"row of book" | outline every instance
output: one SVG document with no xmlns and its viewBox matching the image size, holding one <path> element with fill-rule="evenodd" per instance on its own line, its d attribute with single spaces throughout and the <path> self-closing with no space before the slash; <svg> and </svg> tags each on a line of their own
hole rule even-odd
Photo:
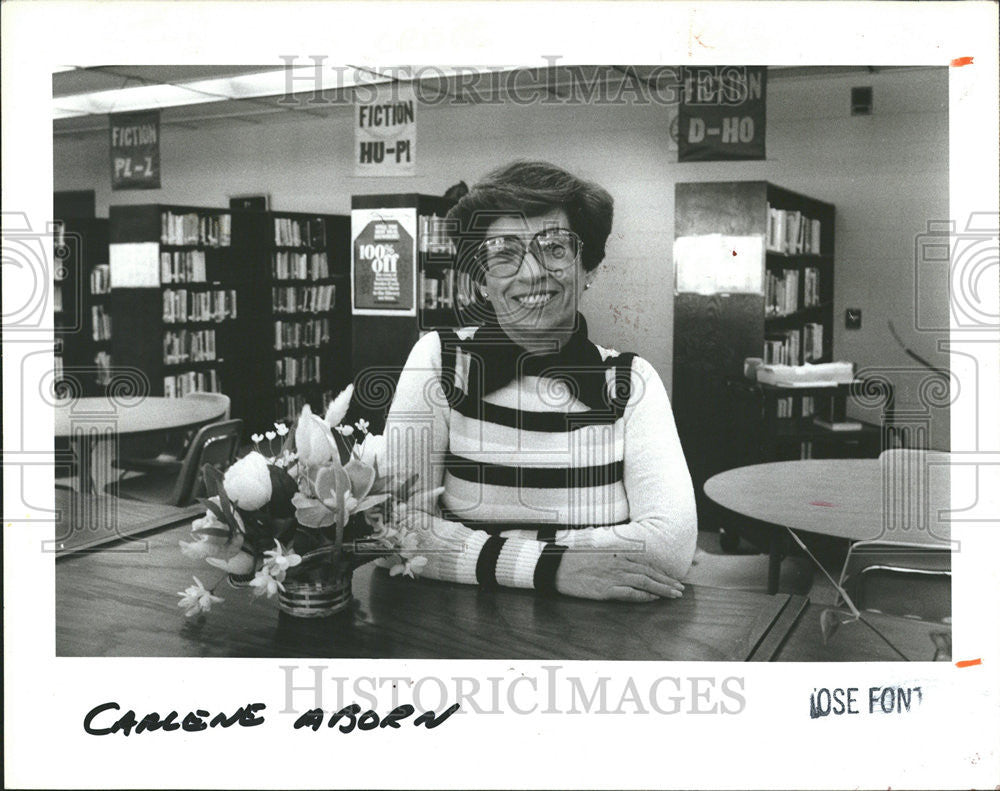
<svg viewBox="0 0 1000 791">
<path fill-rule="evenodd" d="M 96 353 L 94 359 L 96 370 L 95 378 L 99 385 L 108 385 L 111 380 L 111 356 L 107 351 L 101 350 Z"/>
<path fill-rule="evenodd" d="M 336 285 L 330 284 L 313 286 L 288 286 L 272 288 L 272 304 L 274 312 L 279 313 L 305 312 L 314 313 L 330 312 L 335 304 L 336 294 Z"/>
<path fill-rule="evenodd" d="M 175 214 L 169 210 L 161 213 L 161 244 L 193 245 L 198 244 L 206 246 L 229 247 L 231 242 L 231 214 L 200 215 L 196 213 Z"/>
<path fill-rule="evenodd" d="M 298 357 L 287 357 L 278 358 L 275 362 L 275 384 L 279 387 L 286 387 L 301 384 L 320 382 L 320 358 L 317 354 Z"/>
<path fill-rule="evenodd" d="M 214 321 L 218 322 L 237 318 L 237 297 L 235 289 L 191 292 L 185 289 L 164 289 L 163 294 L 163 322 L 174 323 L 204 321 Z"/>
<path fill-rule="evenodd" d="M 326 229 L 323 218 L 298 219 L 274 217 L 274 241 L 277 246 L 297 246 L 316 248 L 326 248 Z"/>
<path fill-rule="evenodd" d="M 801 329 L 794 329 L 768 334 L 765 339 L 763 357 L 765 365 L 799 365 L 820 361 L 823 355 L 823 324 L 814 322 L 804 324 Z"/>
<path fill-rule="evenodd" d="M 294 279 L 310 279 L 314 280 L 329 277 L 329 266 L 326 252 L 311 253 L 286 251 L 275 252 L 272 262 L 272 277 L 277 280 Z"/>
<path fill-rule="evenodd" d="M 304 394 L 300 393 L 282 395 L 277 398 L 275 420 L 293 423 L 297 420 L 303 408 L 307 403 L 311 403 L 311 399 Z M 328 403 L 333 400 L 334 394 L 331 390 L 323 393 L 321 403 Z"/>
<path fill-rule="evenodd" d="M 53 287 L 53 310 L 57 312 L 64 310 L 63 290 L 61 286 L 57 285 Z"/>
<path fill-rule="evenodd" d="M 799 211 L 782 210 L 773 208 L 768 204 L 768 217 L 766 239 L 766 250 L 789 255 L 805 254 L 821 254 L 821 220 L 808 218 Z"/>
<path fill-rule="evenodd" d="M 274 321 L 274 346 L 276 350 L 292 349 L 306 347 L 316 347 L 330 340 L 330 322 L 328 318 L 293 321 Z"/>
<path fill-rule="evenodd" d="M 471 304 L 474 296 L 472 279 L 469 273 L 457 271 L 451 267 L 442 270 L 439 277 L 432 277 L 420 271 L 420 280 L 421 308 L 426 309 L 453 308 L 464 308 Z"/>
<path fill-rule="evenodd" d="M 782 316 L 794 313 L 800 309 L 799 297 L 800 293 L 800 274 L 798 269 L 783 269 L 780 274 L 769 270 L 766 274 L 765 293 L 765 316 Z M 805 267 L 801 275 L 802 294 L 801 308 L 809 307 L 820 303 L 820 276 L 819 269 L 815 267 Z"/>
<path fill-rule="evenodd" d="M 90 275 L 90 293 L 95 295 L 109 293 L 111 289 L 110 268 L 109 264 L 100 264 L 95 266 Z"/>
<path fill-rule="evenodd" d="M 794 398 L 790 396 L 776 399 L 776 418 L 790 418 L 795 417 L 794 410 Z M 808 417 L 814 415 L 815 411 L 815 400 L 813 396 L 803 396 L 801 399 L 801 417 Z"/>
<path fill-rule="evenodd" d="M 450 221 L 436 215 L 418 216 L 418 252 L 445 255 L 454 255 L 455 251 L 454 241 L 448 233 L 449 224 L 454 224 L 454 221 Z"/>
<path fill-rule="evenodd" d="M 206 274 L 205 252 L 201 250 L 190 250 L 188 251 L 161 252 L 160 259 L 161 267 L 160 280 L 162 284 L 190 282 L 206 282 Z"/>
<path fill-rule="evenodd" d="M 213 369 L 202 371 L 190 371 L 164 377 L 163 383 L 164 387 L 164 396 L 169 397 L 182 397 L 193 392 L 221 392 L 218 371 Z"/>
<path fill-rule="evenodd" d="M 103 305 L 95 305 L 91 307 L 92 319 L 92 335 L 94 341 L 103 341 L 111 339 L 111 317 Z"/>
<path fill-rule="evenodd" d="M 216 359 L 216 337 L 214 328 L 193 331 L 185 330 L 164 332 L 163 341 L 163 360 L 165 364 L 174 364 L 188 362 L 197 362 Z"/>
</svg>

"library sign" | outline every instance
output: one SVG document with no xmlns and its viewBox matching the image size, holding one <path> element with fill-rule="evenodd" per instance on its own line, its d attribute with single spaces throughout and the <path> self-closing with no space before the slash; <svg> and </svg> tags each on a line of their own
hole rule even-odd
<svg viewBox="0 0 1000 791">
<path fill-rule="evenodd" d="M 351 210 L 352 254 L 351 283 L 352 297 L 352 314 L 357 315 L 381 315 L 416 316 L 416 209 Z"/>
<path fill-rule="evenodd" d="M 112 190 L 139 189 L 160 189 L 160 111 L 145 112 L 110 115 L 110 150 Z"/>
<path fill-rule="evenodd" d="M 766 97 L 766 67 L 686 67 L 682 69 L 682 99 L 679 107 L 678 124 L 678 161 L 712 161 L 765 159 Z"/>
<path fill-rule="evenodd" d="M 370 99 L 355 98 L 355 132 L 354 175 L 360 177 L 394 177 L 415 175 L 416 147 L 416 100 L 412 87 L 393 85 L 390 91 L 379 91 Z"/>
</svg>

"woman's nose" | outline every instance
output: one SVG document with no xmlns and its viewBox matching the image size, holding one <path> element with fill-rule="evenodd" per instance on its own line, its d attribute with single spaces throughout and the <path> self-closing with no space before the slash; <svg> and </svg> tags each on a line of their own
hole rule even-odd
<svg viewBox="0 0 1000 791">
<path fill-rule="evenodd" d="M 532 282 L 543 277 L 545 273 L 545 270 L 532 251 L 528 250 L 525 254 L 518 272 L 519 279 L 525 282 Z"/>
</svg>

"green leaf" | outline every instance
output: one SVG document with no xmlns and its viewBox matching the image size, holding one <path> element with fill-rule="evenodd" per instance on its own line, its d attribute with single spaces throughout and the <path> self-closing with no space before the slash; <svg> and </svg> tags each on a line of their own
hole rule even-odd
<svg viewBox="0 0 1000 791">
<path fill-rule="evenodd" d="M 292 503 L 292 498 L 298 490 L 297 482 L 285 470 L 272 465 L 268 465 L 272 489 L 272 495 L 267 507 L 269 513 L 274 517 L 288 517 L 294 513 L 294 507 Z"/>
<path fill-rule="evenodd" d="M 202 536 L 213 536 L 221 538 L 230 539 L 231 537 L 230 532 L 224 528 L 212 527 L 200 528 L 192 529 L 192 534 Z"/>
</svg>

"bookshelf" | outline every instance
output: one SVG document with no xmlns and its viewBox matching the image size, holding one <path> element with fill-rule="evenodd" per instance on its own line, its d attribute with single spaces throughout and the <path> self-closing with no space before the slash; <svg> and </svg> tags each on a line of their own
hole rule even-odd
<svg viewBox="0 0 1000 791">
<path fill-rule="evenodd" d="M 257 350 L 267 350 L 237 376 L 237 383 L 249 395 L 242 418 L 254 431 L 266 429 L 274 420 L 294 420 L 306 402 L 320 414 L 328 402 L 351 381 L 351 323 L 349 299 L 349 251 L 350 219 L 346 216 L 311 213 L 236 211 L 233 220 L 235 250 L 255 275 L 255 284 L 247 303 L 255 321 L 248 336 Z"/>
<path fill-rule="evenodd" d="M 842 413 L 852 388 L 776 388 L 744 379 L 743 360 L 752 357 L 792 365 L 833 361 L 835 206 L 763 181 L 677 183 L 675 190 L 675 271 L 681 267 L 679 249 L 710 251 L 687 259 L 688 271 L 678 273 L 674 310 L 674 361 L 672 402 L 678 429 L 698 495 L 700 517 L 711 516 L 711 507 L 701 493 L 705 480 L 720 471 L 743 465 L 787 458 L 878 455 L 881 428 L 864 424 L 860 432 L 835 432 L 813 424 L 814 414 Z M 744 256 L 740 278 L 730 275 L 737 252 Z M 703 244 L 710 238 L 717 248 Z"/>
<path fill-rule="evenodd" d="M 55 371 L 55 384 L 57 391 L 84 396 L 100 395 L 110 378 L 111 352 L 110 286 L 108 259 L 109 223 L 104 217 L 56 219 L 53 230 L 54 260 L 53 304 L 55 336 L 58 347 L 54 357 Z"/>
<path fill-rule="evenodd" d="M 415 287 L 415 316 L 356 315 L 352 316 L 357 416 L 369 420 L 373 432 L 381 432 L 396 382 L 412 346 L 422 334 L 439 328 L 464 326 L 471 322 L 466 312 L 474 300 L 470 274 L 457 271 L 455 250 L 446 233 L 444 217 L 455 202 L 442 197 L 407 193 L 403 194 L 357 195 L 352 197 L 352 212 L 384 209 L 405 210 L 413 218 L 416 278 Z M 357 254 L 352 248 L 352 266 Z"/>
<path fill-rule="evenodd" d="M 150 395 L 177 397 L 196 391 L 223 392 L 233 398 L 233 413 L 237 415 L 240 397 L 234 374 L 245 361 L 253 357 L 254 351 L 241 341 L 247 331 L 246 297 L 253 284 L 250 269 L 233 253 L 231 213 L 227 210 L 175 205 L 149 204 L 110 207 L 110 303 L 115 329 L 112 340 L 112 356 L 117 364 L 136 367 L 148 377 Z"/>
</svg>

